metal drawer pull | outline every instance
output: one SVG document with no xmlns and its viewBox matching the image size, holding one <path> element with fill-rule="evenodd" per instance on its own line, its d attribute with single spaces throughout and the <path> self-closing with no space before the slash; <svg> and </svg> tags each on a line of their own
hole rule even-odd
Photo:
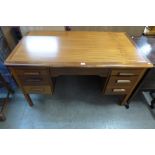
<svg viewBox="0 0 155 155">
<path fill-rule="evenodd" d="M 113 89 L 113 92 L 125 92 L 127 90 L 123 89 Z"/>
<path fill-rule="evenodd" d="M 131 83 L 131 80 L 117 80 L 116 84 L 117 83 Z"/>
<path fill-rule="evenodd" d="M 39 72 L 25 72 L 24 75 L 39 75 L 41 73 Z"/>
<path fill-rule="evenodd" d="M 119 75 L 124 76 L 132 76 L 136 74 L 132 73 L 119 73 Z"/>
</svg>

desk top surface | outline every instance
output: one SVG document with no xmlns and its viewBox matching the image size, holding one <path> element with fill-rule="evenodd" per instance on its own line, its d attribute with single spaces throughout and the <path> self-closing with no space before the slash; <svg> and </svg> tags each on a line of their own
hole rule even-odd
<svg viewBox="0 0 155 155">
<path fill-rule="evenodd" d="M 6 60 L 5 63 L 7 65 L 38 66 L 63 67 L 142 67 L 146 68 L 148 67 L 152 67 L 152 64 L 144 57 L 139 52 L 134 45 L 126 35 L 125 33 L 121 32 L 74 32 L 71 31 L 67 32 L 31 32 L 21 40 Z"/>
</svg>

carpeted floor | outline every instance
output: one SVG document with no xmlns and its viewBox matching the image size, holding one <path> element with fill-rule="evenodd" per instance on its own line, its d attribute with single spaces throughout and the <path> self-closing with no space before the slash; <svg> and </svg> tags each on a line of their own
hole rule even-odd
<svg viewBox="0 0 155 155">
<path fill-rule="evenodd" d="M 53 96 L 43 95 L 31 95 L 35 105 L 31 108 L 29 107 L 22 94 L 20 90 L 16 90 L 16 92 L 12 98 L 8 106 L 6 114 L 7 120 L 4 122 L 0 122 L 0 128 L 5 128 L 9 129 L 16 128 L 37 128 L 61 129 L 65 128 L 80 129 L 78 128 L 87 129 L 100 129 L 104 128 L 109 129 L 116 128 L 120 129 L 125 128 L 155 128 L 155 110 L 151 110 L 146 103 L 146 102 L 141 94 L 137 95 L 135 99 L 131 102 L 130 107 L 127 111 L 124 106 L 117 105 L 118 100 L 118 96 L 103 96 L 101 92 L 101 78 L 94 76 L 87 77 L 65 76 L 59 76 L 56 80 L 55 90 Z"/>
</svg>

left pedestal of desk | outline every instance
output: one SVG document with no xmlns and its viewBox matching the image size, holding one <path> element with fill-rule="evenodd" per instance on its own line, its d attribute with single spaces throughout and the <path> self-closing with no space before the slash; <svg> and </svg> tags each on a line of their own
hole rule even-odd
<svg viewBox="0 0 155 155">
<path fill-rule="evenodd" d="M 47 67 L 35 67 L 31 66 L 25 67 L 18 67 L 12 66 L 14 67 L 9 67 L 11 71 L 19 86 L 23 92 L 24 95 L 30 106 L 33 106 L 33 103 L 29 95 L 30 94 L 52 94 L 53 92 L 53 84 L 50 75 L 50 69 Z"/>
</svg>

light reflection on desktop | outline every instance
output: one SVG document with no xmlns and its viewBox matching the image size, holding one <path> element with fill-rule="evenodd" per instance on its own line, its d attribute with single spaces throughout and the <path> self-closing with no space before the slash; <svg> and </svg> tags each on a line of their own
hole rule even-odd
<svg viewBox="0 0 155 155">
<path fill-rule="evenodd" d="M 26 47 L 30 57 L 32 56 L 32 57 L 36 56 L 34 57 L 49 57 L 47 58 L 55 57 L 57 55 L 59 48 L 59 41 L 58 37 L 50 36 L 28 36 L 30 37 L 26 38 L 25 43 L 25 47 Z"/>
</svg>

